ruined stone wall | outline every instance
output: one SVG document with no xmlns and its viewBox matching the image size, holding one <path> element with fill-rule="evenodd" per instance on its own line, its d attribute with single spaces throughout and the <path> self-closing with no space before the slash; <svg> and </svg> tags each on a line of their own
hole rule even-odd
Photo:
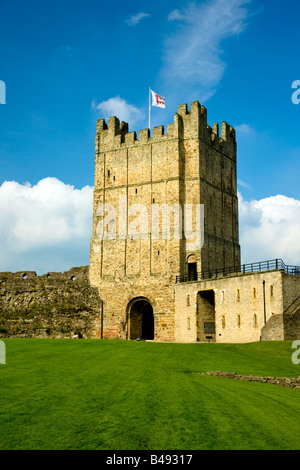
<svg viewBox="0 0 300 470">
<path fill-rule="evenodd" d="M 35 272 L 22 272 L 12 273 L 8 272 L 0 273 L 0 337 L 55 337 L 59 338 L 76 336 L 87 338 L 95 338 L 99 336 L 101 309 L 101 301 L 99 297 L 98 290 L 90 286 L 88 274 L 88 267 L 78 267 L 63 273 L 48 273 L 38 277 Z"/>
<path fill-rule="evenodd" d="M 201 375 L 204 375 L 224 378 L 236 380 L 255 382 L 262 383 L 269 383 L 267 384 L 282 386 L 296 389 L 300 389 L 300 376 L 296 377 L 276 377 L 268 376 L 264 377 L 256 376 L 247 376 L 238 374 L 234 372 L 218 371 L 210 371 L 201 373 Z"/>
</svg>

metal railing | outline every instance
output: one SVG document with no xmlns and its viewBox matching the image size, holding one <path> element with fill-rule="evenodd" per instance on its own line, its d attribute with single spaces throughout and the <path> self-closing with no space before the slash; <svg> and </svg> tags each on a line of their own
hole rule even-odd
<svg viewBox="0 0 300 470">
<path fill-rule="evenodd" d="M 222 276 L 227 276 L 233 274 L 243 274 L 247 273 L 264 271 L 273 270 L 280 270 L 287 274 L 296 274 L 300 275 L 300 266 L 294 266 L 285 264 L 282 259 L 274 259 L 272 260 L 262 261 L 258 262 L 250 263 L 232 267 L 224 268 L 212 269 L 206 270 L 188 275 L 180 275 L 176 276 L 176 283 L 189 282 L 200 280 L 207 279 L 214 277 Z"/>
</svg>

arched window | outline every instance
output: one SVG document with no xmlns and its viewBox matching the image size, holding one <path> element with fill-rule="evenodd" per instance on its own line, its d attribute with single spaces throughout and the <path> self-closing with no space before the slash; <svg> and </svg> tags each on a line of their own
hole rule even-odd
<svg viewBox="0 0 300 470">
<path fill-rule="evenodd" d="M 192 254 L 187 257 L 188 269 L 188 277 L 189 281 L 197 280 L 198 276 L 197 275 L 197 264 L 195 255 Z"/>
</svg>

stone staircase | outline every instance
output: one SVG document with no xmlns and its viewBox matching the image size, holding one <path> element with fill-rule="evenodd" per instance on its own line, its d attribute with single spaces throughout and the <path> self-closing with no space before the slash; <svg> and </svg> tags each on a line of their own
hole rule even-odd
<svg viewBox="0 0 300 470">
<path fill-rule="evenodd" d="M 276 340 L 292 340 L 292 341 L 300 339 L 300 294 L 284 311 L 282 314 L 277 314 L 272 316 L 263 327 L 261 331 L 261 341 Z"/>
<path fill-rule="evenodd" d="M 284 310 L 283 315 L 293 315 L 299 311 L 300 309 L 300 295 Z"/>
</svg>

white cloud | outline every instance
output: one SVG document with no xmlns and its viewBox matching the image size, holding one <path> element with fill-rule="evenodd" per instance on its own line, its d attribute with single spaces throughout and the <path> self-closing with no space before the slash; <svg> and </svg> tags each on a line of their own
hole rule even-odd
<svg viewBox="0 0 300 470">
<path fill-rule="evenodd" d="M 282 258 L 286 264 L 296 265 L 300 265 L 300 201 L 283 195 L 272 196 L 259 200 L 245 201 L 239 193 L 240 240 L 243 262 L 252 262 L 269 259 Z"/>
<path fill-rule="evenodd" d="M 184 10 L 174 10 L 169 15 L 169 20 L 177 20 L 177 30 L 167 41 L 165 45 L 164 64 L 163 73 L 167 82 L 174 87 L 194 87 L 202 101 L 213 95 L 224 74 L 226 64 L 221 58 L 222 53 L 221 44 L 224 39 L 240 34 L 246 29 L 249 13 L 246 7 L 252 0 L 212 0 L 200 4 L 192 3 Z"/>
<path fill-rule="evenodd" d="M 142 12 L 139 13 L 135 15 L 132 15 L 127 21 L 126 19 L 126 23 L 131 26 L 138 24 L 141 20 L 142 19 L 150 16 L 150 14 Z"/>
<path fill-rule="evenodd" d="M 240 124 L 235 126 L 235 129 L 238 134 L 249 135 L 254 133 L 254 129 L 248 124 Z"/>
<path fill-rule="evenodd" d="M 242 180 L 238 179 L 237 182 L 238 186 L 241 186 L 248 189 L 252 189 L 252 187 L 247 183 Z"/>
<path fill-rule="evenodd" d="M 127 103 L 124 99 L 118 96 L 107 99 L 109 100 L 98 103 L 93 99 L 92 105 L 92 109 L 99 111 L 103 114 L 102 118 L 103 117 L 107 119 L 112 116 L 119 117 L 120 121 L 124 121 L 128 123 L 133 126 L 139 121 L 144 118 L 144 113 L 139 109 L 133 105 Z"/>
<path fill-rule="evenodd" d="M 14 181 L 4 182 L 0 187 L 0 271 L 7 270 L 13 271 L 27 269 L 35 270 L 40 273 L 52 270 L 63 270 L 73 266 L 89 263 L 89 239 L 91 235 L 92 219 L 92 200 L 93 188 L 88 186 L 77 190 L 73 186 L 67 185 L 55 178 L 48 177 L 42 180 L 32 187 L 29 183 L 21 184 Z"/>
<path fill-rule="evenodd" d="M 184 19 L 184 15 L 177 9 L 173 10 L 168 16 L 168 20 L 171 21 Z"/>
</svg>

